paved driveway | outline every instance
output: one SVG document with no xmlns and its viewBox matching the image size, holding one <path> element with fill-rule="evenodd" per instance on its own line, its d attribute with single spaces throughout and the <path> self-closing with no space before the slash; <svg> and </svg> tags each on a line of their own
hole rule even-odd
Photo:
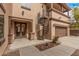
<svg viewBox="0 0 79 59">
<path fill-rule="evenodd" d="M 79 37 L 77 36 L 68 36 L 70 37 L 65 37 L 59 38 L 59 40 L 61 43 L 61 45 L 64 45 L 75 48 L 75 49 L 79 49 Z"/>
</svg>

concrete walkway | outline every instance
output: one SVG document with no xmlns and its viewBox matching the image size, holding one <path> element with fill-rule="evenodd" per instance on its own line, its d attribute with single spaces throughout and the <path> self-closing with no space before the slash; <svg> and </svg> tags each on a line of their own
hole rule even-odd
<svg viewBox="0 0 79 59">
<path fill-rule="evenodd" d="M 43 51 L 40 51 L 37 48 L 33 46 L 24 46 L 25 47 L 19 48 L 19 49 L 14 51 L 16 53 L 14 53 L 13 52 L 7 55 L 17 55 L 17 54 L 22 56 L 71 56 L 71 55 L 79 55 L 79 50 L 78 49 L 79 49 L 79 37 L 74 37 L 73 35 L 72 37 L 62 37 L 62 38 L 59 38 L 59 40 L 61 43 L 60 45 L 53 47 Z M 76 51 L 78 51 L 76 52 Z M 41 42 L 40 43 L 41 43 Z M 77 53 L 78 52 L 78 53 Z M 19 53 L 19 54 L 18 53 Z M 74 54 L 75 53 L 75 54 Z"/>
<path fill-rule="evenodd" d="M 74 53 L 76 49 L 74 49 L 74 48 L 63 45 L 59 45 L 59 46 L 54 47 L 42 52 L 44 54 L 47 56 L 68 56 L 72 55 L 73 51 Z"/>
<path fill-rule="evenodd" d="M 13 43 L 9 46 L 9 50 L 15 50 L 25 47 L 29 46 L 36 45 L 48 42 L 51 42 L 53 40 L 44 39 L 46 40 L 29 40 L 24 38 L 22 39 L 15 39 Z"/>
<path fill-rule="evenodd" d="M 24 47 L 17 50 L 16 50 L 4 55 L 5 56 L 68 56 L 72 55 L 75 51 L 76 49 L 66 46 L 60 45 L 43 51 L 39 51 L 36 47 L 32 46 Z"/>
<path fill-rule="evenodd" d="M 72 55 L 73 52 L 75 52 L 75 49 L 67 46 L 60 45 L 55 47 L 42 51 L 39 51 L 36 47 L 32 46 L 26 47 L 19 49 L 21 57 L 22 56 L 68 56 Z"/>
</svg>

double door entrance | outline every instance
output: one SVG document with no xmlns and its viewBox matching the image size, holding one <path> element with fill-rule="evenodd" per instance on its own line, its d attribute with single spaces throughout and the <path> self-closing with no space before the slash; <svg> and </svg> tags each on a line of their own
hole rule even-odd
<svg viewBox="0 0 79 59">
<path fill-rule="evenodd" d="M 27 25 L 27 23 L 15 22 L 15 32 L 16 38 L 22 38 L 26 37 Z"/>
</svg>

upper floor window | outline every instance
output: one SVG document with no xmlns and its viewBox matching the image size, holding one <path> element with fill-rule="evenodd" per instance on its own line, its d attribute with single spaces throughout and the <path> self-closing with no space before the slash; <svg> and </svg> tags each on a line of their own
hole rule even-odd
<svg viewBox="0 0 79 59">
<path fill-rule="evenodd" d="M 68 12 L 67 11 L 63 11 L 63 14 L 68 15 Z"/>
<path fill-rule="evenodd" d="M 69 12 L 70 11 L 67 10 L 63 11 L 63 14 L 67 15 L 68 16 L 69 16 Z"/>
<path fill-rule="evenodd" d="M 0 15 L 0 46 L 5 42 L 4 35 L 4 16 Z"/>
<path fill-rule="evenodd" d="M 22 3 L 21 6 L 23 9 L 31 10 L 31 8 L 32 4 L 30 3 Z"/>
</svg>

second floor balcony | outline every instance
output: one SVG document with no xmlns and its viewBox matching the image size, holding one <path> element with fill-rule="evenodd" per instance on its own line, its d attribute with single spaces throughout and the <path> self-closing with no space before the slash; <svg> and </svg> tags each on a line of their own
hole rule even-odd
<svg viewBox="0 0 79 59">
<path fill-rule="evenodd" d="M 61 21 L 70 22 L 69 19 L 71 18 L 67 16 L 54 10 L 52 11 L 50 11 L 49 14 L 50 15 L 49 18 L 56 19 Z"/>
<path fill-rule="evenodd" d="M 69 16 L 69 12 L 71 9 L 64 3 L 53 3 L 52 5 L 54 6 L 51 6 L 51 8 L 60 12 L 63 14 L 66 14 L 64 15 Z"/>
<path fill-rule="evenodd" d="M 69 12 L 71 9 L 65 4 L 54 3 L 52 4 L 51 5 L 51 6 L 49 14 L 50 15 L 49 18 L 52 18 L 57 19 L 63 21 L 69 22 L 70 17 L 69 16 Z"/>
</svg>

